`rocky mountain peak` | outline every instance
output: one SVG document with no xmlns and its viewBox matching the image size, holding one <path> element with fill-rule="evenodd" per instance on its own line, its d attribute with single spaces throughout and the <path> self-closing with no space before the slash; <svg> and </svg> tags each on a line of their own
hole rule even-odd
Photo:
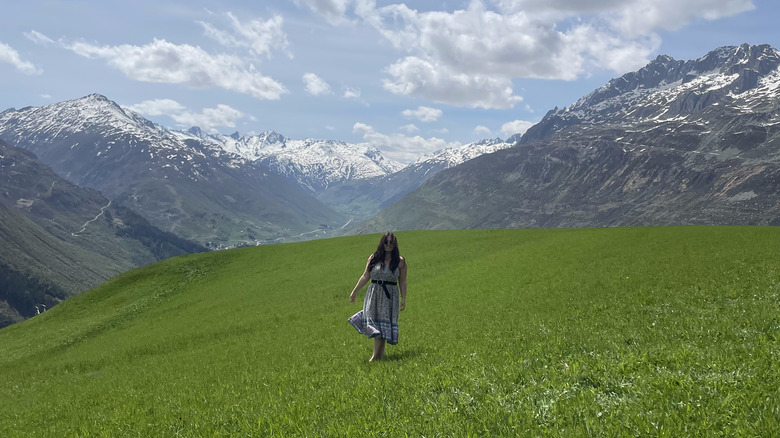
<svg viewBox="0 0 780 438">
<path fill-rule="evenodd" d="M 194 126 L 189 129 L 186 132 L 195 136 L 199 138 L 203 138 L 204 136 L 202 131 L 200 127 L 196 126 Z"/>
<path fill-rule="evenodd" d="M 699 112 L 710 106 L 719 104 L 758 87 L 762 79 L 778 71 L 780 67 L 780 52 L 768 45 L 754 45 L 744 44 L 739 46 L 727 46 L 716 49 L 698 59 L 686 61 L 676 60 L 666 55 L 661 55 L 637 71 L 628 73 L 609 82 L 566 108 L 551 110 L 539 123 L 528 130 L 520 141 L 525 142 L 542 139 L 553 133 L 573 125 L 582 124 L 622 123 L 629 120 L 636 121 L 685 116 Z"/>
<path fill-rule="evenodd" d="M 76 99 L 76 100 L 87 101 L 100 102 L 108 104 L 112 104 L 116 105 L 116 104 L 105 96 L 101 94 L 97 93 L 92 93 L 80 99 Z"/>
<path fill-rule="evenodd" d="M 736 72 L 740 69 L 751 69 L 756 71 L 761 75 L 765 75 L 776 69 L 780 63 L 780 53 L 771 46 L 766 44 L 753 46 L 748 44 L 744 44 L 733 49 L 731 54 L 725 62 L 723 68 L 724 72 L 732 74 Z"/>
<path fill-rule="evenodd" d="M 500 138 L 497 137 L 493 139 L 485 139 L 477 141 L 472 144 L 475 146 L 483 146 L 496 144 L 501 143 L 505 143 L 503 142 L 505 141 Z"/>
<path fill-rule="evenodd" d="M 631 72 L 612 80 L 604 86 L 589 94 L 573 105 L 570 109 L 585 106 L 592 106 L 611 98 L 633 91 L 643 89 L 647 90 L 666 85 L 672 85 L 679 81 L 686 83 L 705 74 L 715 73 L 732 75 L 741 73 L 745 70 L 753 70 L 762 76 L 776 70 L 780 64 L 780 56 L 776 50 L 768 45 L 751 46 L 747 44 L 739 46 L 727 46 L 716 49 L 696 60 L 686 61 L 680 61 L 666 55 L 660 55 L 654 60 L 636 72 Z"/>
<path fill-rule="evenodd" d="M 80 98 L 38 107 L 28 107 L 17 110 L 10 110 L 0 113 L 0 124 L 6 127 L 5 134 L 12 143 L 19 143 L 27 131 L 35 130 L 39 132 L 37 142 L 44 142 L 51 141 L 54 137 L 97 129 L 101 131 L 110 126 L 114 131 L 132 132 L 141 135 L 157 135 L 161 129 L 140 115 L 128 109 L 123 108 L 113 101 L 100 94 L 91 94 Z"/>
<path fill-rule="evenodd" d="M 284 145 L 286 141 L 285 137 L 275 131 L 271 130 L 272 131 L 267 131 L 262 133 L 258 137 L 262 139 L 262 144 L 266 145 L 275 144 L 280 144 Z"/>
</svg>

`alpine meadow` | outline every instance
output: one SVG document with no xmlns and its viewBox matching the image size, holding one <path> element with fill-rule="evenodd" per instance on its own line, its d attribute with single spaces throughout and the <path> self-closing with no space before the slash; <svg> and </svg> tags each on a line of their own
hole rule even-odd
<svg viewBox="0 0 780 438">
<path fill-rule="evenodd" d="M 0 438 L 335 437 L 436 438 L 511 437 L 780 438 L 780 48 L 780 0 L 461 0 L 457 1 L 351 0 L 192 1 L 138 0 L 130 2 L 29 0 L 4 3 L 0 21 L 0 413 Z"/>
<path fill-rule="evenodd" d="M 348 295 L 378 239 L 374 234 L 184 255 L 128 271 L 89 291 L 70 298 L 45 313 L 0 330 L 0 436 L 615 436 L 777 436 L 780 431 L 780 235 L 778 227 L 682 227 L 427 231 L 397 232 L 401 252 L 409 262 L 409 292 L 406 310 L 400 314 L 400 345 L 388 348 L 388 360 L 369 365 L 371 343 L 346 322 L 361 304 L 348 302 Z"/>
</svg>

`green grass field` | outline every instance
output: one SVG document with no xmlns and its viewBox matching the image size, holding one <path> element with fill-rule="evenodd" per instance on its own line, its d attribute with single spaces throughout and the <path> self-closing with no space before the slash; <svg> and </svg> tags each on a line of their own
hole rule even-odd
<svg viewBox="0 0 780 438">
<path fill-rule="evenodd" d="M 348 237 L 183 256 L 127 272 L 32 319 L 0 330 L 0 436 L 391 436 L 780 436 L 780 227 L 661 227 L 597 229 L 429 231 L 397 233 L 401 251 L 409 263 L 409 295 L 400 319 L 400 344 L 388 347 L 389 359 L 369 364 L 372 341 L 359 335 L 345 320 L 361 306 L 347 299 L 380 235 Z"/>
</svg>

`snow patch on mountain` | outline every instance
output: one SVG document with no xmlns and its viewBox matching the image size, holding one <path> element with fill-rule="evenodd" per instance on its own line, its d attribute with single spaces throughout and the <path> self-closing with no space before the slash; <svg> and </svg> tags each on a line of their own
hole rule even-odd
<svg viewBox="0 0 780 438">
<path fill-rule="evenodd" d="M 614 79 L 565 108 L 556 108 L 548 113 L 540 124 L 557 118 L 555 125 L 559 130 L 572 124 L 628 123 L 644 120 L 665 121 L 673 120 L 700 110 L 707 106 L 718 104 L 722 99 L 751 98 L 756 101 L 762 101 L 779 89 L 780 52 L 768 45 L 755 46 L 745 45 L 721 47 L 696 60 L 678 61 L 663 55 L 639 70 Z"/>
<path fill-rule="evenodd" d="M 499 138 L 494 139 L 487 139 L 467 144 L 459 147 L 447 148 L 425 155 L 417 160 L 412 165 L 419 166 L 425 164 L 436 164 L 443 165 L 443 168 L 450 168 L 482 155 L 491 153 L 514 146 L 514 142 L 507 142 Z"/>
<path fill-rule="evenodd" d="M 196 126 L 185 131 L 171 130 L 150 121 L 128 108 L 124 108 L 102 95 L 93 94 L 81 98 L 40 107 L 29 107 L 18 110 L 12 109 L 0 113 L 0 130 L 11 143 L 51 143 L 57 141 L 69 148 L 102 159 L 122 159 L 126 150 L 138 148 L 141 156 L 148 157 L 143 166 L 177 173 L 192 179 L 200 179 L 209 159 L 216 159 L 225 166 L 236 169 L 247 168 L 254 172 L 261 171 L 263 166 L 312 192 L 317 192 L 337 183 L 388 176 L 404 169 L 405 165 L 387 158 L 376 148 L 363 144 L 352 144 L 340 141 L 308 139 L 299 140 L 288 138 L 274 131 L 269 131 L 254 135 L 242 135 L 237 132 L 230 135 L 208 134 Z M 455 166 L 482 154 L 493 152 L 512 145 L 497 139 L 468 144 L 462 147 L 445 149 L 419 158 L 413 165 L 428 164 L 432 172 Z M 102 139 L 98 144 L 93 142 L 92 137 Z"/>
<path fill-rule="evenodd" d="M 116 132 L 122 132 L 133 135 L 146 136 L 158 136 L 162 134 L 163 130 L 136 113 L 128 110 L 124 110 L 115 103 L 98 94 L 92 94 L 83 98 L 40 107 L 28 107 L 18 110 L 10 109 L 0 113 L 0 122 L 7 124 L 9 120 L 14 120 L 17 126 L 13 133 L 6 133 L 7 140 L 13 141 L 12 134 L 18 136 L 31 127 L 25 126 L 25 122 L 36 123 L 35 127 L 41 140 L 53 138 L 65 133 L 83 132 L 97 126 L 107 126 Z"/>
<path fill-rule="evenodd" d="M 182 139 L 195 138 L 219 146 L 226 151 L 250 161 L 266 165 L 277 173 L 294 181 L 299 185 L 313 192 L 323 189 L 336 182 L 363 179 L 387 175 L 401 170 L 404 166 L 383 156 L 378 149 L 339 141 L 310 139 L 298 140 L 288 138 L 274 131 L 269 131 L 256 135 L 241 135 L 237 132 L 230 135 L 203 135 L 200 129 L 194 127 L 187 131 L 175 133 Z"/>
</svg>

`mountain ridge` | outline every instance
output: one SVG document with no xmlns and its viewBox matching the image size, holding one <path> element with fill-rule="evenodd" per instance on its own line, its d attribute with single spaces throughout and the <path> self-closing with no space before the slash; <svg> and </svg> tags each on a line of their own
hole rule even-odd
<svg viewBox="0 0 780 438">
<path fill-rule="evenodd" d="M 496 138 L 491 140 L 487 139 L 457 147 L 446 148 L 423 156 L 414 162 L 409 163 L 402 169 L 389 175 L 354 181 L 345 181 L 329 187 L 317 194 L 318 199 L 343 210 L 357 218 L 367 218 L 377 213 L 382 209 L 394 203 L 410 192 L 441 171 L 454 167 L 479 156 L 491 153 L 514 146 L 516 144 Z"/>
<path fill-rule="evenodd" d="M 612 80 L 565 108 L 554 108 L 547 113 L 540 122 L 531 127 L 518 141 L 525 143 L 543 139 L 555 132 L 577 124 L 616 123 L 630 120 L 639 121 L 654 118 L 671 118 L 701 110 L 705 107 L 724 101 L 732 93 L 740 94 L 757 87 L 760 78 L 765 78 L 776 72 L 780 62 L 780 52 L 768 45 L 751 46 L 744 44 L 740 46 L 726 46 L 718 48 L 695 60 L 679 61 L 665 55 L 661 55 L 641 69 Z M 633 108 L 636 103 L 655 93 L 656 102 L 631 113 L 626 112 L 623 107 Z M 678 89 L 683 91 L 674 96 L 674 100 L 662 91 L 666 89 Z M 717 84 L 710 81 L 711 77 L 719 77 Z"/>
<path fill-rule="evenodd" d="M 129 108 L 122 107 L 101 94 L 91 94 L 82 98 L 41 107 L 27 107 L 20 110 L 10 109 L 0 113 L 0 136 L 19 146 L 29 148 L 60 174 L 78 184 L 94 188 L 139 212 L 157 226 L 214 248 L 278 241 L 303 235 L 314 236 L 337 232 L 345 223 L 366 218 L 398 199 L 440 170 L 454 166 L 481 154 L 511 146 L 495 138 L 435 152 L 406 165 L 387 159 L 373 146 L 332 140 L 290 139 L 274 131 L 267 131 L 257 135 L 213 135 L 195 127 L 180 132 L 154 124 Z M 256 220 L 269 214 L 264 211 L 275 211 L 272 221 Z M 224 193 L 221 183 L 233 188 Z M 294 186 L 306 193 L 294 194 Z"/>
<path fill-rule="evenodd" d="M 263 166 L 246 160 L 212 143 L 184 139 L 99 95 L 93 94 L 83 98 L 42 107 L 31 107 L 21 110 L 7 110 L 0 114 L 0 136 L 13 144 L 30 150 L 59 174 L 77 184 L 93 188 L 137 211 L 157 227 L 214 248 L 226 247 L 293 235 L 316 228 L 341 226 L 345 218 Z"/>
<path fill-rule="evenodd" d="M 780 57 L 774 47 L 745 45 L 718 48 L 696 61 L 672 62 L 670 57 L 659 57 L 645 68 L 612 81 L 566 108 L 552 110 L 520 139 L 519 146 L 475 159 L 440 173 L 396 203 L 354 229 L 357 233 L 378 229 L 576 227 L 702 224 L 780 224 L 780 98 Z M 627 78 L 646 78 L 655 87 L 645 88 Z M 708 67 L 694 77 L 692 66 Z M 653 72 L 666 71 L 669 76 L 661 77 Z M 620 89 L 620 94 L 612 95 L 606 91 Z"/>
<path fill-rule="evenodd" d="M 256 162 L 273 170 L 311 193 L 315 193 L 327 188 L 330 184 L 359 179 L 366 179 L 395 172 L 403 168 L 401 164 L 385 158 L 377 148 L 349 144 L 341 141 L 308 139 L 298 140 L 287 138 L 275 131 L 266 131 L 257 135 L 240 135 L 237 131 L 230 135 L 219 135 L 205 134 L 197 127 L 193 127 L 186 131 L 173 131 L 185 138 L 187 133 L 217 145 L 227 151 L 251 162 Z"/>
</svg>

